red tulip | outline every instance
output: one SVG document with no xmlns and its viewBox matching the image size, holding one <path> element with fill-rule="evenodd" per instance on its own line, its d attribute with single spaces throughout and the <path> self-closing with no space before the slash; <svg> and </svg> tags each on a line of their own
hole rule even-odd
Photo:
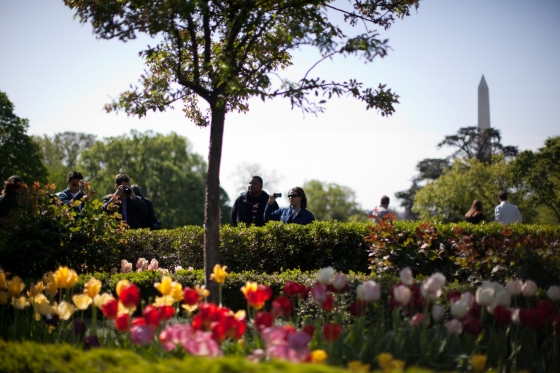
<svg viewBox="0 0 560 373">
<path fill-rule="evenodd" d="M 367 303 L 363 301 L 359 300 L 355 302 L 351 303 L 349 307 L 351 315 L 356 316 L 360 316 L 364 315 L 365 311 L 366 311 Z"/>
<path fill-rule="evenodd" d="M 313 336 L 315 329 L 313 325 L 309 324 L 307 325 L 305 325 L 302 329 L 302 331 L 309 335 L 310 337 L 314 337 Z"/>
<path fill-rule="evenodd" d="M 167 320 L 174 316 L 175 312 L 175 310 L 172 306 L 168 306 L 164 305 L 159 307 L 158 310 L 160 320 L 166 321 Z"/>
<path fill-rule="evenodd" d="M 268 312 L 258 312 L 256 315 L 255 320 L 255 324 L 257 328 L 257 330 L 261 331 L 266 328 L 271 327 L 273 320 L 274 319 L 272 314 Z"/>
<path fill-rule="evenodd" d="M 188 305 L 192 306 L 198 303 L 199 299 L 199 295 L 198 295 L 197 291 L 189 287 L 185 287 L 183 291 L 183 302 Z"/>
<path fill-rule="evenodd" d="M 271 312 L 273 316 L 278 318 L 291 315 L 292 310 L 292 304 L 290 300 L 286 297 L 282 296 L 278 296 L 272 303 L 272 307 Z"/>
<path fill-rule="evenodd" d="M 496 319 L 497 324 L 502 325 L 506 325 L 510 323 L 511 323 L 511 319 L 512 315 L 511 311 L 505 307 L 500 305 L 499 305 L 495 307 L 494 311 L 494 315 Z"/>
<path fill-rule="evenodd" d="M 481 333 L 483 328 L 481 323 L 479 319 L 477 318 L 467 316 L 467 317 L 464 323 L 464 331 L 469 334 L 476 336 L 477 336 Z"/>
<path fill-rule="evenodd" d="M 272 292 L 270 287 L 265 285 L 257 285 L 255 289 L 250 288 L 245 291 L 245 296 L 250 306 L 256 309 L 261 309 L 266 301 L 270 299 Z"/>
<path fill-rule="evenodd" d="M 120 332 L 125 332 L 129 330 L 130 326 L 130 319 L 129 314 L 125 313 L 122 313 L 117 316 L 115 320 L 115 325 L 116 329 Z"/>
<path fill-rule="evenodd" d="M 325 300 L 321 305 L 322 309 L 328 312 L 330 312 L 333 310 L 334 306 L 333 304 L 334 298 L 332 294 L 328 294 Z"/>
<path fill-rule="evenodd" d="M 222 324 L 218 322 L 212 322 L 211 325 L 211 329 L 212 337 L 217 343 L 221 344 L 226 338 L 226 332 L 224 328 L 223 324 Z"/>
<path fill-rule="evenodd" d="M 138 304 L 140 297 L 140 292 L 138 287 L 134 284 L 128 284 L 121 289 L 120 294 L 120 300 L 122 304 L 126 307 L 134 307 Z"/>
<path fill-rule="evenodd" d="M 149 305 L 144 308 L 143 312 L 143 316 L 147 324 L 155 328 L 159 327 L 160 321 L 159 312 L 154 306 L 150 305 Z"/>
<path fill-rule="evenodd" d="M 333 342 L 337 340 L 342 331 L 342 327 L 339 325 L 335 323 L 328 323 L 323 326 L 323 333 L 324 337 L 327 342 Z"/>
<path fill-rule="evenodd" d="M 132 323 L 131 324 L 132 326 L 136 326 L 147 325 L 147 324 L 146 320 L 142 317 L 136 317 L 132 319 Z"/>
<path fill-rule="evenodd" d="M 544 312 L 537 309 L 533 309 L 529 310 L 525 309 L 521 309 L 519 314 L 522 322 L 530 328 L 536 330 L 543 329 L 546 323 L 546 315 Z"/>
<path fill-rule="evenodd" d="M 284 289 L 284 293 L 288 296 L 294 297 L 297 296 L 303 299 L 307 299 L 308 291 L 305 285 L 294 282 L 289 281 L 285 283 Z"/>
<path fill-rule="evenodd" d="M 109 319 L 114 319 L 117 317 L 118 313 L 118 301 L 114 299 L 111 299 L 103 304 L 102 307 L 102 312 L 105 317 Z"/>
</svg>

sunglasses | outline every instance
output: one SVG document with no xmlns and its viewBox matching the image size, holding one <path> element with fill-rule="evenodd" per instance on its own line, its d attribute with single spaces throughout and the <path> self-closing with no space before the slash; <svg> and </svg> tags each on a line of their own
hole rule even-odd
<svg viewBox="0 0 560 373">
<path fill-rule="evenodd" d="M 292 198 L 301 197 L 299 195 L 295 194 L 290 194 L 289 193 L 288 198 Z"/>
</svg>

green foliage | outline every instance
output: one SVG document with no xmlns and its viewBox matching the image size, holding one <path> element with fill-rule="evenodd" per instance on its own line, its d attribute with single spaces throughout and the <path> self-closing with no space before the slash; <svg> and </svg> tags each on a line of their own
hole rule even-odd
<svg viewBox="0 0 560 373">
<path fill-rule="evenodd" d="M 81 152 L 91 148 L 97 136 L 90 134 L 71 132 L 56 133 L 52 138 L 46 135 L 42 137 L 38 136 L 33 136 L 34 142 L 38 144 L 42 152 L 43 158 L 43 162 L 47 169 L 48 173 L 48 182 L 56 185 L 58 191 L 65 189 L 67 176 L 69 172 L 77 169 L 78 160 Z"/>
<path fill-rule="evenodd" d="M 457 222 L 464 221 L 464 216 L 471 206 L 474 199 L 481 200 L 487 221 L 494 221 L 494 206 L 498 204 L 497 195 L 498 191 L 503 190 L 508 191 L 508 201 L 518 206 L 523 218 L 523 222 L 528 223 L 534 222 L 537 213 L 534 206 L 526 197 L 522 190 L 512 189 L 517 183 L 514 177 L 511 163 L 503 157 L 496 156 L 491 164 L 481 162 L 474 158 L 459 158 L 455 160 L 451 168 L 447 169 L 437 180 L 430 182 L 423 188 L 416 193 L 413 211 L 418 214 L 420 219 L 434 219 L 446 222 Z"/>
<path fill-rule="evenodd" d="M 518 180 L 522 180 L 527 188 L 532 203 L 540 205 L 544 208 L 543 214 L 539 214 L 539 222 L 555 223 L 560 224 L 560 136 L 548 138 L 545 142 L 544 147 L 540 148 L 538 152 L 526 151 L 522 152 L 516 159 L 513 164 L 513 173 Z M 553 215 L 549 218 L 546 218 L 547 215 Z"/>
<path fill-rule="evenodd" d="M 125 372 L 134 373 L 138 372 L 165 373 L 187 372 L 192 373 L 246 373 L 298 372 L 315 373 L 344 373 L 348 370 L 323 365 L 309 364 L 292 364 L 278 361 L 256 364 L 243 357 L 232 357 L 217 359 L 190 357 L 186 357 L 182 360 L 169 357 L 164 360 L 146 359 L 133 352 L 120 349 L 96 349 L 87 351 L 64 344 L 56 344 L 52 345 L 23 342 L 19 343 L 0 341 L 0 371 L 14 373 L 34 373 L 47 372 L 68 373 L 72 372 L 91 373 L 120 373 Z M 421 373 L 431 373 L 424 369 Z"/>
<path fill-rule="evenodd" d="M 186 138 L 173 133 L 168 135 L 154 134 L 150 131 L 143 133 L 132 130 L 129 136 L 125 135 L 97 141 L 90 149 L 81 153 L 79 167 L 85 178 L 98 188 L 103 195 L 115 192 L 115 174 L 125 173 L 132 178 L 132 183 L 140 185 L 143 195 L 152 201 L 156 215 L 161 221 L 164 227 L 171 228 L 186 225 L 202 225 L 204 210 L 204 188 L 206 164 L 200 155 L 192 153 L 190 144 Z M 227 195 L 223 198 L 227 201 Z"/>
<path fill-rule="evenodd" d="M 54 185 L 42 187 L 37 182 L 32 188 L 28 188 L 20 200 L 20 208 L 11 211 L 9 218 L 0 227 L 0 266 L 9 272 L 23 276 L 32 276 L 39 277 L 49 270 L 64 265 L 74 268 L 79 272 L 88 272 L 96 270 L 108 270 L 119 258 L 118 244 L 127 246 L 122 234 L 125 228 L 116 225 L 115 220 L 100 212 L 101 202 L 92 199 L 93 191 L 88 191 L 83 210 L 80 214 L 73 208 L 56 202 L 56 197 L 52 195 Z"/>
<path fill-rule="evenodd" d="M 521 225 L 504 226 L 496 223 L 475 225 L 469 223 L 447 224 L 424 222 L 393 222 L 385 221 L 369 227 L 370 233 L 365 239 L 371 244 L 369 259 L 373 273 L 396 273 L 401 269 L 408 266 L 416 273 L 427 274 L 442 272 L 450 282 L 456 280 L 462 283 L 474 283 L 484 280 L 490 280 L 502 282 L 509 278 L 530 279 L 535 281 L 539 286 L 546 287 L 557 282 L 560 277 L 560 230 L 559 226 Z"/>
<path fill-rule="evenodd" d="M 365 222 L 369 221 L 367 215 L 355 200 L 355 193 L 351 188 L 333 183 L 326 183 L 316 180 L 311 180 L 302 185 L 308 199 L 307 209 L 313 213 L 316 219 L 320 221 L 333 220 L 344 221 Z"/>
<path fill-rule="evenodd" d="M 47 174 L 47 170 L 41 161 L 40 149 L 26 133 L 28 126 L 28 120 L 16 116 L 14 112 L 14 105 L 9 99 L 6 93 L 0 91 L 0 180 L 7 180 L 9 176 L 16 174 L 20 176 L 30 185 L 36 181 L 45 182 Z"/>
</svg>

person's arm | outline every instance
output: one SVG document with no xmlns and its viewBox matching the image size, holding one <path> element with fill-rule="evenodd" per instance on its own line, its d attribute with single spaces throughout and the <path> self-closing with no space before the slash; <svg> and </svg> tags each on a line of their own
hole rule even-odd
<svg viewBox="0 0 560 373">
<path fill-rule="evenodd" d="M 266 222 L 270 220 L 281 221 L 282 209 L 279 208 L 277 203 L 275 202 L 272 204 L 268 204 L 265 206 L 264 215 L 264 221 Z"/>
<path fill-rule="evenodd" d="M 238 208 L 239 202 L 239 198 L 237 198 L 234 203 L 230 214 L 231 222 L 232 226 L 237 226 L 238 221 L 237 220 Z"/>
<path fill-rule="evenodd" d="M 138 217 L 146 216 L 147 215 L 149 211 L 147 206 L 145 202 L 139 197 L 134 195 L 134 197 L 129 200 L 129 202 L 132 200 L 134 210 Z"/>
<path fill-rule="evenodd" d="M 497 205 L 495 209 L 495 221 L 497 222 L 501 222 L 501 205 Z"/>
<path fill-rule="evenodd" d="M 102 209 L 104 211 L 110 212 L 109 208 L 108 210 L 109 204 L 110 204 L 116 200 L 113 195 L 108 195 L 103 198 L 103 202 Z"/>
<path fill-rule="evenodd" d="M 69 205 L 70 204 L 70 200 L 69 197 L 65 191 L 64 191 L 57 193 L 57 197 L 59 201 L 63 204 Z"/>
</svg>

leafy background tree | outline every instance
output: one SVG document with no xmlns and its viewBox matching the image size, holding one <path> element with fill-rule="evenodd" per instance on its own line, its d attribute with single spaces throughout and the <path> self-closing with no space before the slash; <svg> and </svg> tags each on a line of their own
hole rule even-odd
<svg viewBox="0 0 560 373">
<path fill-rule="evenodd" d="M 308 199 L 308 204 L 307 209 L 313 213 L 316 219 L 320 221 L 333 220 L 343 221 L 368 222 L 368 215 L 355 200 L 355 192 L 351 188 L 333 183 L 327 183 L 317 180 L 310 180 L 302 185 Z"/>
<path fill-rule="evenodd" d="M 542 223 L 549 223 L 560 224 L 560 135 L 546 139 L 544 146 L 536 152 L 530 151 L 525 151 L 519 154 L 513 163 L 513 169 L 514 175 L 517 180 L 523 180 L 523 186 L 528 189 L 528 193 L 530 197 L 531 202 L 539 207 L 539 216 L 538 221 Z"/>
<path fill-rule="evenodd" d="M 269 193 L 279 192 L 278 187 L 280 183 L 284 178 L 284 176 L 279 174 L 276 170 L 263 167 L 263 166 L 257 163 L 249 163 L 245 162 L 237 166 L 237 169 L 235 173 L 231 175 L 237 182 L 239 186 L 237 190 L 240 193 L 246 191 L 250 178 L 256 175 L 262 178 L 264 183 L 263 188 Z"/>
<path fill-rule="evenodd" d="M 46 166 L 48 175 L 48 182 L 56 184 L 58 192 L 66 188 L 66 179 L 69 172 L 77 169 L 79 159 L 81 152 L 87 150 L 92 147 L 96 140 L 96 136 L 91 134 L 72 132 L 55 133 L 52 138 L 46 135 L 40 136 L 32 136 L 34 142 L 38 144 L 43 154 L 43 164 Z"/>
<path fill-rule="evenodd" d="M 5 92 L 0 91 L 0 177 L 2 181 L 7 180 L 9 176 L 16 174 L 22 177 L 28 185 L 32 185 L 34 181 L 45 182 L 47 177 L 47 170 L 43 164 L 40 150 L 38 146 L 26 132 L 28 128 L 28 119 L 20 118 L 14 113 L 14 106 Z"/>
</svg>

